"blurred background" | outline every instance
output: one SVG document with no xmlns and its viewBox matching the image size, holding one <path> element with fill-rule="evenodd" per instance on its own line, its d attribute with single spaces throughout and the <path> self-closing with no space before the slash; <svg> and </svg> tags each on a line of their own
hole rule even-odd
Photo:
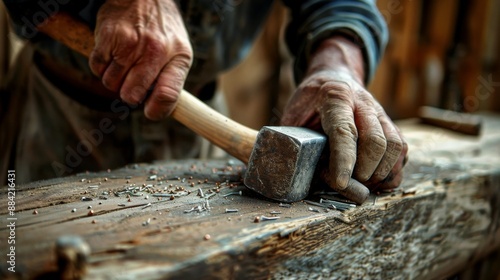
<svg viewBox="0 0 500 280">
<path fill-rule="evenodd" d="M 375 78 L 370 88 L 393 118 L 414 117 L 419 106 L 428 105 L 459 111 L 474 112 L 481 110 L 500 110 L 500 39 L 500 1 L 496 0 L 378 0 L 378 7 L 385 18 L 390 30 L 390 41 Z"/>
<path fill-rule="evenodd" d="M 427 105 L 464 112 L 491 111 L 500 111 L 500 44 L 498 27 L 500 26 L 500 0 L 379 0 L 377 4 L 389 27 L 390 33 L 390 40 L 375 77 L 369 88 L 393 119 L 415 117 L 420 106 Z M 248 58 L 242 63 L 222 76 L 219 82 L 219 91 L 227 104 L 227 114 L 236 120 L 251 127 L 258 128 L 266 124 L 277 124 L 287 100 L 293 91 L 294 85 L 290 68 L 293 61 L 283 41 L 283 33 L 289 19 L 287 10 L 279 1 L 275 1 L 275 6 L 264 29 L 251 50 Z M 0 11 L 0 32 L 2 39 L 0 46 L 0 81 L 5 78 L 9 66 L 22 44 L 8 28 L 7 19 L 4 11 Z"/>
<path fill-rule="evenodd" d="M 379 101 L 393 119 L 416 117 L 420 106 L 426 105 L 463 112 L 500 111 L 500 0 L 378 0 L 377 4 L 388 25 L 390 32 L 390 39 L 374 79 L 369 86 L 369 90 Z M 283 42 L 283 32 L 289 19 L 286 9 L 277 1 L 268 22 L 246 61 L 224 75 L 221 80 L 221 85 L 228 101 L 229 114 L 236 120 L 255 128 L 267 123 L 275 124 L 279 119 L 284 106 L 294 86 L 290 70 L 292 61 Z"/>
</svg>

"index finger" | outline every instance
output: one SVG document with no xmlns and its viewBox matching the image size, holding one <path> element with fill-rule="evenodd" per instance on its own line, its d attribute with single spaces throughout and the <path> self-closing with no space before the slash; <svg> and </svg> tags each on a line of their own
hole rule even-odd
<svg viewBox="0 0 500 280">
<path fill-rule="evenodd" d="M 190 67 L 190 60 L 182 57 L 174 57 L 162 70 L 158 77 L 157 82 L 151 95 L 147 98 L 144 111 L 147 118 L 154 120 L 159 120 L 164 118 L 171 114 L 177 102 L 179 94 L 181 92 Z"/>
<path fill-rule="evenodd" d="M 328 182 L 331 187 L 336 190 L 343 190 L 348 187 L 356 161 L 356 155 L 358 134 L 355 123 L 354 116 L 354 103 L 351 90 L 347 84 L 341 83 L 327 83 L 320 89 L 321 94 L 326 94 L 325 103 L 322 110 L 320 110 L 322 126 L 326 134 L 329 138 L 330 150 L 329 173 L 329 178 Z"/>
</svg>

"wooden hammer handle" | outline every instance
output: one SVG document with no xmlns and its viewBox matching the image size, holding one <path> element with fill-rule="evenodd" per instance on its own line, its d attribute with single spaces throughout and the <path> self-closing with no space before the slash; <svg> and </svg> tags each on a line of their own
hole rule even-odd
<svg viewBox="0 0 500 280">
<path fill-rule="evenodd" d="M 176 119 L 190 129 L 245 163 L 248 163 L 258 132 L 242 125 L 226 117 L 214 110 L 183 89 L 179 96 L 176 107 L 171 115 Z M 88 57 L 92 51 L 94 46 L 94 34 L 87 25 L 75 19 L 67 13 L 59 12 L 54 15 L 38 26 L 38 30 L 44 33 L 74 50 Z"/>
</svg>

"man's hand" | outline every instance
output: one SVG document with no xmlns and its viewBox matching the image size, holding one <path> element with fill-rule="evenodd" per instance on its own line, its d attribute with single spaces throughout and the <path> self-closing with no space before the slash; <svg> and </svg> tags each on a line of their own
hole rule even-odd
<svg viewBox="0 0 500 280">
<path fill-rule="evenodd" d="M 90 66 L 94 74 L 102 78 L 103 85 L 112 91 L 119 92 L 122 100 L 130 104 L 136 105 L 145 101 L 145 116 L 156 121 L 169 115 L 175 106 L 178 96 L 182 89 L 192 62 L 193 53 L 183 21 L 174 0 L 106 0 L 98 12 L 95 34 L 95 47 L 89 59 Z M 148 90 L 156 82 L 152 94 L 146 98 Z"/>
<path fill-rule="evenodd" d="M 341 36 L 335 36 L 322 42 L 311 57 L 307 73 L 285 110 L 282 120 L 282 125 L 303 126 L 325 132 L 329 139 L 330 156 L 328 169 L 323 174 L 326 181 L 333 189 L 341 192 L 348 187 L 355 189 L 364 188 L 359 182 L 371 189 L 380 188 L 396 188 L 402 181 L 402 169 L 407 151 L 407 145 L 398 129 L 386 114 L 381 106 L 363 86 L 364 71 L 362 54 L 358 46 Z"/>
</svg>

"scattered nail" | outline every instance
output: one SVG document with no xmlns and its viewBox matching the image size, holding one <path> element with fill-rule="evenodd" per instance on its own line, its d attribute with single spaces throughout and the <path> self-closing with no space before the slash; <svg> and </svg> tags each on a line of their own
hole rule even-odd
<svg viewBox="0 0 500 280">
<path fill-rule="evenodd" d="M 281 217 L 276 216 L 270 217 L 264 216 L 260 216 L 260 221 L 263 221 L 270 220 L 268 221 L 272 220 L 276 220 L 280 218 Z"/>
<path fill-rule="evenodd" d="M 74 213 L 75 211 L 76 213 L 76 208 L 74 208 L 70 211 Z"/>
<path fill-rule="evenodd" d="M 86 208 L 88 209 L 92 209 L 92 206 L 90 205 Z"/>
<path fill-rule="evenodd" d="M 148 220 L 142 223 L 144 224 L 141 225 L 145 226 L 149 225 L 151 220 L 149 217 Z"/>
<path fill-rule="evenodd" d="M 210 240 L 211 238 L 212 237 L 208 234 L 207 234 L 205 235 L 204 236 L 204 240 Z"/>
<path fill-rule="evenodd" d="M 152 175 L 148 177 L 147 181 L 152 181 L 157 179 L 157 175 Z"/>
<path fill-rule="evenodd" d="M 92 224 L 96 224 L 98 222 L 95 220 L 96 219 L 92 220 Z"/>
<path fill-rule="evenodd" d="M 89 216 L 93 216 L 94 215 L 94 211 L 92 210 L 90 210 L 87 215 Z"/>
<path fill-rule="evenodd" d="M 88 188 L 95 189 L 99 187 L 98 185 L 91 185 L 93 186 L 89 186 Z"/>
<path fill-rule="evenodd" d="M 151 207 L 151 203 L 149 203 L 143 207 L 141 208 L 143 209 L 147 209 L 145 208 Z"/>
<path fill-rule="evenodd" d="M 321 197 L 320 202 L 321 204 L 325 204 L 333 206 L 338 210 L 343 211 L 353 208 L 356 208 L 356 205 L 354 204 L 344 202 L 335 200 L 323 199 Z"/>
<path fill-rule="evenodd" d="M 233 195 L 237 195 L 242 196 L 242 191 L 239 191 L 235 192 L 231 192 L 224 195 L 222 196 L 225 197 Z"/>
<path fill-rule="evenodd" d="M 39 214 L 38 213 L 37 209 L 36 211 L 35 209 L 32 214 L 35 215 Z"/>
<path fill-rule="evenodd" d="M 239 211 L 238 209 L 225 209 L 225 213 L 235 213 Z"/>
<path fill-rule="evenodd" d="M 279 214 L 283 213 L 279 211 L 273 211 L 269 213 L 273 215 Z"/>
<path fill-rule="evenodd" d="M 291 208 L 291 204 L 281 203 L 280 202 L 279 207 L 290 208 Z"/>
<path fill-rule="evenodd" d="M 310 207 L 308 209 L 309 211 L 318 213 L 321 212 L 317 209 Z"/>
<path fill-rule="evenodd" d="M 89 197 L 82 197 L 81 200 L 84 201 L 93 201 L 93 199 Z"/>
</svg>

